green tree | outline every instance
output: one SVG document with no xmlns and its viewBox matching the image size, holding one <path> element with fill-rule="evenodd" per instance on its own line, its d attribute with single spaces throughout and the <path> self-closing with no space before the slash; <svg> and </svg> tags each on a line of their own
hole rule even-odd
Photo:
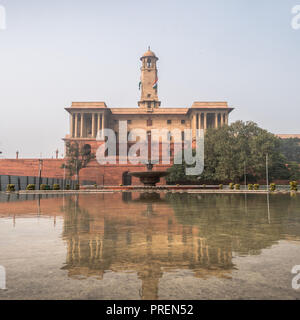
<svg viewBox="0 0 300 320">
<path fill-rule="evenodd" d="M 282 153 L 286 158 L 288 162 L 295 162 L 300 163 L 300 139 L 296 138 L 292 138 L 288 139 L 280 139 L 280 149 Z"/>
<path fill-rule="evenodd" d="M 184 184 L 189 182 L 192 183 L 196 181 L 197 181 L 197 177 L 193 176 L 187 176 L 186 173 L 186 168 L 189 166 L 183 161 L 185 160 L 182 160 L 182 164 L 175 164 L 170 168 L 167 170 L 169 174 L 166 178 L 167 183 L 170 184 L 178 184 L 176 183 Z"/>
<path fill-rule="evenodd" d="M 205 138 L 205 168 L 203 176 L 204 179 L 212 179 L 218 181 L 230 180 L 236 182 L 243 181 L 245 167 L 247 173 L 256 180 L 265 178 L 265 165 L 266 153 L 269 157 L 269 173 L 271 179 L 288 179 L 289 173 L 286 165 L 286 160 L 280 152 L 280 140 L 273 134 L 259 127 L 253 122 L 247 122 L 237 121 L 229 126 L 225 126 L 217 130 L 213 129 L 208 130 Z"/>
<path fill-rule="evenodd" d="M 290 174 L 289 179 L 292 180 L 300 180 L 300 167 L 299 163 L 295 162 L 290 162 L 288 165 L 289 172 Z"/>
<path fill-rule="evenodd" d="M 79 145 L 77 141 L 72 143 L 68 142 L 66 144 L 66 159 L 67 157 L 66 163 L 62 165 L 62 168 L 64 168 L 68 170 L 70 178 L 71 176 L 72 178 L 75 174 L 75 179 L 78 180 L 79 173 L 81 169 L 86 168 L 90 161 L 94 159 L 95 159 L 95 154 L 91 152 L 91 149 L 89 145 Z"/>
<path fill-rule="evenodd" d="M 270 179 L 288 179 L 290 174 L 286 166 L 286 160 L 280 151 L 280 140 L 273 134 L 259 127 L 253 122 L 246 122 L 238 121 L 228 126 L 224 126 L 218 129 L 207 129 L 205 136 L 205 165 L 204 172 L 198 177 L 201 181 L 210 182 L 232 181 L 237 183 L 243 180 L 245 167 L 248 177 L 252 177 L 253 182 L 259 179 L 264 179 L 266 175 L 265 173 L 266 153 L 269 157 L 269 171 Z M 185 162 L 181 165 L 173 166 L 170 170 L 171 173 L 167 181 L 175 182 L 176 177 L 183 179 L 183 174 L 185 174 Z M 191 179 L 192 178 L 186 175 L 183 181 Z"/>
</svg>

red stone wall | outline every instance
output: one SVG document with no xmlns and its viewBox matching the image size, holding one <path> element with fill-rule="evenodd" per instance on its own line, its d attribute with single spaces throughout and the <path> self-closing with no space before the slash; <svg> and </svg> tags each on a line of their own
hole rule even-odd
<svg viewBox="0 0 300 320">
<path fill-rule="evenodd" d="M 146 171 L 145 165 L 99 165 L 97 161 L 92 161 L 87 168 L 82 169 L 80 172 L 80 180 L 96 181 L 98 185 L 109 185 L 118 185 L 122 184 L 122 176 L 125 171 Z M 39 168 L 39 159 L 0 159 L 0 175 L 32 176 L 38 176 Z M 64 159 L 43 159 L 42 172 L 42 177 L 63 179 L 64 175 L 64 171 L 61 167 L 64 162 Z M 165 170 L 171 166 L 168 165 L 160 165 L 154 166 L 154 170 Z M 140 183 L 138 179 L 133 177 L 132 182 L 133 185 L 139 185 Z M 166 182 L 162 179 L 161 185 Z"/>
<path fill-rule="evenodd" d="M 39 159 L 0 159 L 0 175 L 5 175 L 28 176 L 38 176 L 39 172 Z M 63 178 L 63 169 L 61 169 L 61 165 L 63 164 L 64 160 L 60 159 L 43 159 L 42 166 L 42 177 L 57 178 Z"/>
</svg>

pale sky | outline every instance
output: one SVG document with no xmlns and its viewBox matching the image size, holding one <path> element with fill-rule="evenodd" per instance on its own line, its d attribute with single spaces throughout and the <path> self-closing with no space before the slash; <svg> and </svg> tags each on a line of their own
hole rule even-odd
<svg viewBox="0 0 300 320">
<path fill-rule="evenodd" d="M 176 107 L 190 107 L 194 101 L 226 101 L 235 109 L 229 120 L 252 120 L 273 133 L 300 133 L 300 30 L 295 30 L 291 27 L 292 9 L 300 0 L 146 0 L 54 0 L 50 1 L 32 0 L 0 0 L 6 11 L 7 28 L 0 31 L 0 149 L 3 153 L 0 158 L 15 157 L 15 151 L 20 150 L 20 157 L 53 157 L 57 148 L 63 153 L 63 138 L 69 131 L 68 115 L 64 108 L 70 106 L 72 101 L 105 101 L 109 107 L 135 107 L 139 98 L 140 58 L 149 45 L 159 58 L 159 97 L 163 106 Z"/>
</svg>

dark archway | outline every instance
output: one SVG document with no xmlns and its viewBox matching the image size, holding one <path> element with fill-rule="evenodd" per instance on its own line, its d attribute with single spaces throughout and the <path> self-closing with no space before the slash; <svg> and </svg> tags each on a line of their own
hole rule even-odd
<svg viewBox="0 0 300 320">
<path fill-rule="evenodd" d="M 91 154 L 91 145 L 87 144 L 86 143 L 83 147 L 84 156 L 85 155 L 87 156 Z"/>
<path fill-rule="evenodd" d="M 122 178 L 122 184 L 125 186 L 131 185 L 132 183 L 132 178 L 128 171 L 127 171 L 123 173 Z"/>
</svg>

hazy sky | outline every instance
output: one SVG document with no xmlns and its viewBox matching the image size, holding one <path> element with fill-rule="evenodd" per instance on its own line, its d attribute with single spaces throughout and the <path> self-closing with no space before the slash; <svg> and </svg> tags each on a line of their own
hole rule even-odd
<svg viewBox="0 0 300 320">
<path fill-rule="evenodd" d="M 33 0 L 0 0 L 0 4 L 6 8 L 7 29 L 0 32 L 0 149 L 3 153 L 2 157 L 15 157 L 15 151 L 19 149 L 21 157 L 54 156 L 56 148 L 63 152 L 62 138 L 69 132 L 68 115 L 64 108 L 70 106 L 72 101 L 105 101 L 109 107 L 135 107 L 139 99 L 140 57 L 149 45 L 159 58 L 159 97 L 163 106 L 174 106 L 190 107 L 194 101 L 228 101 L 229 105 L 236 108 L 229 120 L 253 120 L 263 127 L 275 133 L 300 133 L 300 32 L 291 28 L 292 9 L 300 0 L 146 0 L 75 0 L 53 0 L 49 1 Z"/>
</svg>

